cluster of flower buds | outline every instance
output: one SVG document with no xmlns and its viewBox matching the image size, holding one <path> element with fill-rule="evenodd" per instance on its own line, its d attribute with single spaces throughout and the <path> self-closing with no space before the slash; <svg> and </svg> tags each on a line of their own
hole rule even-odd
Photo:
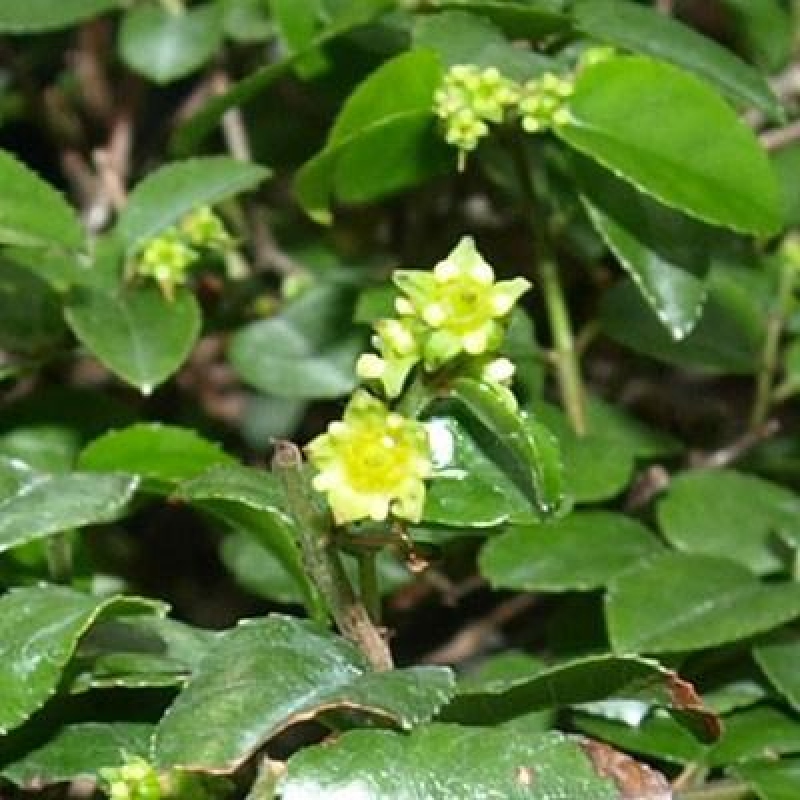
<svg viewBox="0 0 800 800">
<path fill-rule="evenodd" d="M 455 374 L 473 376 L 494 385 L 512 409 L 517 405 L 509 386 L 515 370 L 511 361 L 496 354 L 502 343 L 508 318 L 517 300 L 531 285 L 523 278 L 496 282 L 494 272 L 477 250 L 472 239 L 467 237 L 432 271 L 396 271 L 393 279 L 400 292 L 396 300 L 397 317 L 377 321 L 373 341 L 377 353 L 362 354 L 357 364 L 358 376 L 386 398 L 385 402 L 362 388 L 353 395 L 342 417 L 306 447 L 316 474 L 312 485 L 326 495 L 337 525 L 364 519 L 383 520 L 390 516 L 415 522 L 420 520 L 425 497 L 425 482 L 432 470 L 430 445 L 425 426 L 390 409 L 389 403 L 402 395 L 414 370 L 423 376 L 445 369 Z"/>
<path fill-rule="evenodd" d="M 187 214 L 178 224 L 167 229 L 147 243 L 142 250 L 137 261 L 136 271 L 138 275 L 153 278 L 158 284 L 165 296 L 171 300 L 174 296 L 175 288 L 186 283 L 190 269 L 199 259 L 203 253 L 223 253 L 231 247 L 232 240 L 223 223 L 214 211 L 209 207 L 201 207 Z"/>
<path fill-rule="evenodd" d="M 121 767 L 102 769 L 100 774 L 106 785 L 109 800 L 162 800 L 162 786 L 158 772 L 143 758 L 135 757 Z"/>
<path fill-rule="evenodd" d="M 463 168 L 466 154 L 475 149 L 479 143 L 489 132 L 491 124 L 500 124 L 510 119 L 518 119 L 524 130 L 530 133 L 542 131 L 566 121 L 568 114 L 564 103 L 573 90 L 573 77 L 562 77 L 549 72 L 536 79 L 521 85 L 501 74 L 495 67 L 481 68 L 471 65 L 459 65 L 450 67 L 434 97 L 434 112 L 443 122 L 445 140 L 459 150 L 459 168 Z"/>
</svg>

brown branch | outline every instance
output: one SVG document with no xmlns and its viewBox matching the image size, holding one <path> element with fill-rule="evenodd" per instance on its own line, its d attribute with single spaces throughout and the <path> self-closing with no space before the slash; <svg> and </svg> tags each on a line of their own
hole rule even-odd
<svg viewBox="0 0 800 800">
<path fill-rule="evenodd" d="M 763 147 L 769 151 L 775 151 L 786 147 L 800 140 L 800 119 L 785 127 L 764 131 L 759 135 L 759 139 Z"/>
</svg>

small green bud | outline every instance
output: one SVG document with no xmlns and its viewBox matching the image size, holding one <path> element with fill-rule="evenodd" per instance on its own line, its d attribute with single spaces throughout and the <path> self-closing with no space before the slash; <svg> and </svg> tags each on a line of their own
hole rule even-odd
<svg viewBox="0 0 800 800">
<path fill-rule="evenodd" d="M 188 271 L 198 258 L 198 253 L 186 243 L 180 232 L 174 228 L 170 228 L 148 242 L 139 256 L 136 271 L 139 275 L 154 278 L 168 299 L 172 299 L 175 287 L 182 285 L 186 282 Z"/>
<path fill-rule="evenodd" d="M 100 770 L 100 776 L 106 784 L 109 800 L 162 800 L 162 789 L 159 774 L 144 758 L 136 757 L 119 767 Z"/>
<path fill-rule="evenodd" d="M 547 130 L 556 125 L 566 124 L 571 119 L 564 101 L 573 93 L 574 81 L 570 78 L 564 78 L 551 73 L 546 73 L 538 79 L 528 81 L 524 86 L 518 102 L 521 126 L 527 133 L 536 133 Z"/>
<path fill-rule="evenodd" d="M 188 243 L 196 248 L 219 252 L 223 252 L 231 247 L 232 240 L 220 218 L 211 207 L 205 206 L 194 210 L 185 216 L 180 223 L 180 230 L 185 236 Z"/>
</svg>

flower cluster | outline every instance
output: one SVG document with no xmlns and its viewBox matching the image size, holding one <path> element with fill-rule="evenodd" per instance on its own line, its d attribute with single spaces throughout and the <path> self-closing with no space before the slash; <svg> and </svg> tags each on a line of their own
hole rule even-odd
<svg viewBox="0 0 800 800">
<path fill-rule="evenodd" d="M 389 404 L 404 393 L 410 373 L 416 369 L 423 376 L 445 368 L 492 383 L 511 408 L 517 405 L 509 387 L 515 369 L 509 360 L 497 356 L 512 307 L 531 284 L 523 278 L 496 282 L 492 268 L 484 261 L 471 238 L 464 238 L 450 255 L 431 271 L 395 271 L 394 280 L 400 292 L 396 302 L 397 317 L 376 321 L 373 343 L 377 353 L 363 354 L 357 364 L 357 375 L 386 397 L 387 403 L 362 388 L 354 394 L 342 417 L 306 447 L 316 473 L 312 485 L 326 495 L 337 525 L 367 519 L 381 521 L 391 516 L 415 522 L 420 520 L 425 497 L 425 481 L 432 475 L 431 448 L 425 425 L 390 409 Z"/>
<path fill-rule="evenodd" d="M 457 65 L 449 69 L 434 97 L 434 113 L 443 121 L 444 135 L 447 142 L 459 149 L 459 167 L 463 168 L 465 155 L 476 148 L 481 140 L 489 133 L 491 124 L 499 124 L 511 117 L 518 118 L 523 129 L 528 133 L 538 132 L 566 121 L 568 112 L 565 107 L 565 100 L 573 91 L 573 77 L 562 77 L 549 72 L 536 79 L 521 85 L 503 75 L 495 67 L 481 68 L 471 65 Z"/>
<path fill-rule="evenodd" d="M 110 800 L 161 800 L 162 794 L 162 788 L 159 775 L 156 771 L 145 759 L 138 757 L 132 759 L 120 767 L 104 769 L 100 771 L 101 776 L 105 782 Z"/>
<path fill-rule="evenodd" d="M 166 297 L 172 300 L 176 287 L 186 283 L 190 269 L 201 256 L 203 252 L 223 252 L 231 247 L 232 240 L 220 219 L 210 207 L 202 207 L 189 213 L 176 225 L 169 228 L 148 242 L 141 251 L 137 262 L 136 271 L 139 275 L 153 278 L 157 283 Z"/>
</svg>

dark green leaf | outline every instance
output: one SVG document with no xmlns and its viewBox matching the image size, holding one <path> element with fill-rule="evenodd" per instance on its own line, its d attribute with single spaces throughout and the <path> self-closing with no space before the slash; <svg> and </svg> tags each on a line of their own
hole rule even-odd
<svg viewBox="0 0 800 800">
<path fill-rule="evenodd" d="M 750 785 L 761 800 L 796 800 L 800 791 L 800 759 L 782 759 L 778 761 L 768 758 L 761 762 L 755 761 L 737 766 L 735 771 Z"/>
<path fill-rule="evenodd" d="M 775 232 L 781 223 L 780 204 L 776 179 L 754 134 L 706 84 L 675 67 L 643 57 L 613 58 L 586 68 L 577 79 L 574 93 L 568 102 L 569 120 L 555 129 L 557 134 L 574 147 L 664 203 L 703 220 L 747 233 L 768 234 Z"/>
<path fill-rule="evenodd" d="M 787 700 L 796 711 L 800 711 L 800 671 L 797 667 L 800 663 L 800 638 L 792 637 L 768 642 L 755 647 L 753 654 L 755 659 L 770 682 Z"/>
<path fill-rule="evenodd" d="M 776 72 L 784 68 L 791 58 L 793 47 L 793 19 L 790 11 L 781 0 L 721 0 L 722 4 L 730 12 L 735 33 L 745 53 L 751 57 L 754 62 L 768 72 Z"/>
<path fill-rule="evenodd" d="M 58 192 L 10 154 L 0 149 L 0 184 L 3 188 L 0 194 L 0 243 L 30 246 L 60 246 L 71 249 L 80 249 L 84 243 L 84 231 L 75 213 Z M 0 7 L 0 21 L 4 11 Z"/>
<path fill-rule="evenodd" d="M 548 34 L 564 30 L 568 27 L 569 21 L 564 13 L 565 7 L 564 0 L 496 0 L 431 0 L 427 5 L 432 9 L 436 9 L 467 12 L 485 17 L 493 22 L 514 38 L 527 38 L 536 39 Z M 473 63 L 471 60 L 463 63 Z"/>
<path fill-rule="evenodd" d="M 788 227 L 795 227 L 800 225 L 800 145 L 796 144 L 779 149 L 772 156 L 772 164 L 778 178 L 783 202 L 784 224 Z"/>
<path fill-rule="evenodd" d="M 768 707 L 756 707 L 726 717 L 723 737 L 712 749 L 708 756 L 708 763 L 712 766 L 722 766 L 737 762 L 753 761 L 793 753 L 800 753 L 800 723 L 796 718 Z"/>
<path fill-rule="evenodd" d="M 17 492 L 0 503 L 0 552 L 27 542 L 89 525 L 107 522 L 119 516 L 124 510 L 137 486 L 137 478 L 126 475 L 79 473 L 56 475 L 41 478 L 22 486 Z"/>
<path fill-rule="evenodd" d="M 243 623 L 226 635 L 203 663 L 159 724 L 153 741 L 157 763 L 215 770 L 232 770 L 282 729 L 299 720 L 309 718 L 322 711 L 341 707 L 361 712 L 405 728 L 429 719 L 454 691 L 452 672 L 443 668 L 423 667 L 379 673 L 369 671 L 363 657 L 354 646 L 313 624 L 274 615 L 266 619 Z"/>
<path fill-rule="evenodd" d="M 658 521 L 664 536 L 678 549 L 688 552 L 726 557 L 739 562 L 758 574 L 778 571 L 787 560 L 781 557 L 778 537 L 784 535 L 800 541 L 800 498 L 789 490 L 759 478 L 730 470 L 698 470 L 682 474 L 672 481 L 667 494 L 658 505 Z"/>
<path fill-rule="evenodd" d="M 666 61 L 690 71 L 712 83 L 732 100 L 744 107 L 754 107 L 778 121 L 784 116 L 783 110 L 768 84 L 761 74 L 733 53 L 706 36 L 700 34 L 678 21 L 652 8 L 647 8 L 622 0 L 582 0 L 573 12 L 576 27 L 587 35 L 616 46 Z"/>
<path fill-rule="evenodd" d="M 575 512 L 559 520 L 514 527 L 488 541 L 481 553 L 480 570 L 494 588 L 540 591 L 590 590 L 605 586 L 616 574 L 663 550 L 658 540 L 641 524 L 623 514 L 599 512 Z"/>
<path fill-rule="evenodd" d="M 157 4 L 145 4 L 137 6 L 126 14 L 119 32 L 119 49 L 121 57 L 130 68 L 157 83 L 165 84 L 186 76 L 209 62 L 220 46 L 222 39 L 222 7 L 214 2 L 176 13 Z"/>
<path fill-rule="evenodd" d="M 129 253 L 177 222 L 190 211 L 201 206 L 214 204 L 235 194 L 255 187 L 269 175 L 268 171 L 262 167 L 225 156 L 213 156 L 170 163 L 151 173 L 133 189 L 117 224 L 117 231 L 125 242 Z"/>
<path fill-rule="evenodd" d="M 369 76 L 349 97 L 330 132 L 325 148 L 297 172 L 295 190 L 301 203 L 308 213 L 321 222 L 331 222 L 330 203 L 335 199 L 348 203 L 363 203 L 414 185 L 452 163 L 453 155 L 440 138 L 434 135 L 433 96 L 442 76 L 442 65 L 437 55 L 427 50 L 415 50 L 392 59 Z"/>
<path fill-rule="evenodd" d="M 527 736 L 514 736 L 502 729 L 464 728 L 452 725 L 432 725 L 423 727 L 406 736 L 386 731 L 354 731 L 345 734 L 333 744 L 303 749 L 291 759 L 281 792 L 282 800 L 331 800 L 345 797 L 363 800 L 397 800 L 420 797 L 429 800 L 450 800 L 454 798 L 515 798 L 521 800 L 552 800 L 559 797 L 587 800 L 619 800 L 620 794 L 613 782 L 598 775 L 579 742 L 556 732 Z"/>
<path fill-rule="evenodd" d="M 231 342 L 229 354 L 232 365 L 242 379 L 259 390 L 282 397 L 311 399 L 342 396 L 351 392 L 356 385 L 355 362 L 365 346 L 365 335 L 351 329 L 354 298 L 352 290 L 338 286 L 322 285 L 304 292 L 277 316 L 251 324 L 236 333 Z"/>
<path fill-rule="evenodd" d="M 619 575 L 609 587 L 606 609 L 609 632 L 615 651 L 662 653 L 708 648 L 744 639 L 775 628 L 800 615 L 800 584 L 763 584 L 754 574 L 735 562 L 707 556 L 668 553 Z"/>
<path fill-rule="evenodd" d="M 80 455 L 78 465 L 80 469 L 97 472 L 124 472 L 136 475 L 160 485 L 168 485 L 196 477 L 212 466 L 227 465 L 235 462 L 219 446 L 200 437 L 193 430 L 155 423 L 141 423 L 119 431 L 113 431 L 91 442 Z"/>
<path fill-rule="evenodd" d="M 68 27 L 102 13 L 118 8 L 122 5 L 121 0 L 61 0 L 55 3 L 50 0 L 4 0 L 0 5 L 0 31 L 11 33 L 32 33 Z"/>
<path fill-rule="evenodd" d="M 114 294 L 91 290 L 76 290 L 66 307 L 66 319 L 79 340 L 111 371 L 148 394 L 179 368 L 189 354 L 200 332 L 201 322 L 200 310 L 194 297 L 190 292 L 179 290 L 172 302 L 166 300 L 157 288 L 149 287 L 126 289 Z"/>
</svg>

